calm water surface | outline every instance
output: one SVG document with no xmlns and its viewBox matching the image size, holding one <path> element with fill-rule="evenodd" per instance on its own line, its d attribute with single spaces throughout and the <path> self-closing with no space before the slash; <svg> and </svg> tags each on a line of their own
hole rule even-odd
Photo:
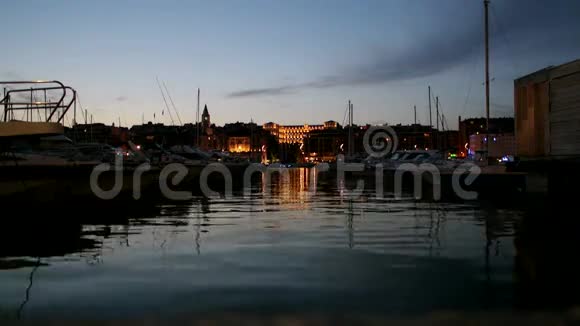
<svg viewBox="0 0 580 326">
<path fill-rule="evenodd" d="M 197 198 L 186 202 L 151 201 L 103 207 L 78 207 L 71 222 L 63 222 L 35 223 L 3 230 L 12 235 L 9 240 L 3 240 L 0 255 L 0 316 L 28 318 L 33 317 L 69 317 L 106 318 L 150 315 L 175 316 L 182 314 L 232 312 L 275 313 L 321 313 L 419 314 L 442 310 L 480 311 L 485 310 L 501 311 L 534 307 L 533 293 L 547 291 L 538 280 L 551 274 L 542 271 L 543 254 L 537 254 L 524 232 L 526 211 L 519 208 L 501 208 L 488 203 L 435 203 L 376 198 L 370 190 L 360 198 L 353 200 L 341 196 L 341 187 L 332 182 L 320 182 L 315 194 L 308 192 L 309 175 L 303 170 L 295 170 L 290 181 L 275 181 L 271 196 L 263 193 L 258 185 L 249 199 L 239 196 L 229 200 Z"/>
</svg>

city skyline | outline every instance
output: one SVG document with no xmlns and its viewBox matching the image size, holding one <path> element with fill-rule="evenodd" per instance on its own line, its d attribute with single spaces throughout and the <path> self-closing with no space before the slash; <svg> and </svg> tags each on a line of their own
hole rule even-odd
<svg viewBox="0 0 580 326">
<path fill-rule="evenodd" d="M 170 124 L 158 86 L 155 78 L 165 82 L 185 123 L 195 121 L 197 87 L 201 88 L 201 108 L 206 103 L 215 124 L 252 120 L 261 125 L 270 121 L 282 124 L 318 124 L 331 119 L 343 124 L 348 99 L 353 100 L 356 124 L 413 123 L 413 105 L 417 105 L 418 121 L 428 125 L 427 86 L 431 85 L 434 95 L 440 96 L 441 106 L 450 128 L 457 128 L 457 116 L 476 117 L 484 115 L 483 74 L 483 1 L 369 1 L 364 4 L 352 1 L 320 2 L 270 2 L 264 1 L 203 3 L 178 1 L 163 3 L 153 1 L 139 2 L 12 2 L 4 8 L 9 13 L 3 21 L 12 30 L 2 38 L 10 47 L 0 53 L 0 59 L 5 64 L 0 73 L 0 79 L 58 79 L 77 89 L 83 106 L 93 114 L 95 121 L 109 124 L 121 120 L 123 125 L 141 124 L 142 119 Z M 513 116 L 513 80 L 550 65 L 555 65 L 576 59 L 580 50 L 580 24 L 575 16 L 580 8 L 580 4 L 572 0 L 561 0 L 546 9 L 542 3 L 492 1 L 491 24 L 492 116 Z"/>
</svg>

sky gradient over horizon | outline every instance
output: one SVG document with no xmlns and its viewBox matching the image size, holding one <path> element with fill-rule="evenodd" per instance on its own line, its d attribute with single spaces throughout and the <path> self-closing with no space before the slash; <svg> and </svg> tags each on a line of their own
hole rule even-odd
<svg viewBox="0 0 580 326">
<path fill-rule="evenodd" d="M 158 122 L 171 123 L 163 102 L 155 77 L 166 83 L 184 123 L 195 120 L 196 88 L 201 88 L 201 105 L 207 104 L 214 123 L 220 125 L 229 122 L 253 120 L 258 123 L 273 121 L 285 124 L 320 123 L 326 120 L 343 121 L 347 100 L 354 101 L 356 123 L 412 123 L 414 104 L 421 123 L 428 123 L 427 86 L 431 85 L 451 128 L 457 128 L 457 116 L 484 116 L 483 0 L 285 1 L 224 1 L 193 1 L 12 1 L 3 7 L 0 80 L 27 79 L 58 79 L 77 89 L 83 106 L 93 114 L 95 120 L 109 124 L 121 120 L 124 125 L 141 124 L 142 114 L 151 122 L 155 113 Z M 551 65 L 556 65 L 580 58 L 580 1 L 569 0 L 550 1 L 494 0 L 491 6 L 491 116 L 513 116 L 513 79 Z"/>
</svg>

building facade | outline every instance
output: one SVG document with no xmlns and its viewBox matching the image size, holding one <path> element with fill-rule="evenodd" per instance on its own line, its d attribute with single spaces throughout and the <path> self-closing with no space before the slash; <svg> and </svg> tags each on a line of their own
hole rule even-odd
<svg viewBox="0 0 580 326">
<path fill-rule="evenodd" d="M 250 136 L 231 136 L 233 137 L 228 137 L 228 146 L 227 150 L 231 153 L 243 153 L 250 152 Z"/>
<path fill-rule="evenodd" d="M 125 143 L 129 140 L 129 128 L 110 126 L 100 123 L 94 123 L 92 124 L 76 124 L 71 128 L 67 128 L 65 131 L 65 135 L 76 142 L 87 143 L 96 143 L 109 144 L 113 146 L 118 146 Z"/>
<path fill-rule="evenodd" d="M 521 157 L 536 158 L 546 157 L 559 158 L 580 158 L 580 59 L 569 63 L 554 67 L 549 67 L 518 79 L 514 81 L 515 122 L 517 150 L 517 155 Z"/>
<path fill-rule="evenodd" d="M 506 156 L 515 156 L 516 150 L 516 143 L 514 134 L 489 134 L 489 140 L 487 135 L 479 133 L 481 134 L 475 134 L 470 136 L 468 156 L 478 158 L 478 153 L 487 152 L 489 158 L 500 159 Z"/>
<path fill-rule="evenodd" d="M 457 147 L 460 152 L 459 154 L 464 157 L 468 155 L 470 144 L 470 137 L 473 135 L 483 135 L 487 133 L 487 122 L 486 118 L 471 118 L 462 120 L 460 115 L 458 124 L 459 128 L 458 141 Z M 490 125 L 489 130 L 490 134 L 514 134 L 514 118 L 508 117 L 504 117 L 502 118 L 490 118 Z"/>
<path fill-rule="evenodd" d="M 276 123 L 270 122 L 263 125 L 263 129 L 269 132 L 274 136 L 275 136 L 280 144 L 304 144 L 304 138 L 308 136 L 311 132 L 323 130 L 328 129 L 335 129 L 339 126 L 337 122 L 333 121 L 328 121 L 321 125 L 311 125 L 307 124 L 301 125 L 281 125 Z"/>
</svg>

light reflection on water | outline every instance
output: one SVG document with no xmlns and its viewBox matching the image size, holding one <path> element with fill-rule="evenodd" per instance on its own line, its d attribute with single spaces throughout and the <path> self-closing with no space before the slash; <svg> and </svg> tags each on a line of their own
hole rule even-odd
<svg viewBox="0 0 580 326">
<path fill-rule="evenodd" d="M 75 227 L 55 226 L 51 231 L 35 230 L 32 242 L 3 248 L 0 260 L 0 315 L 116 317 L 120 316 L 185 314 L 199 312 L 244 311 L 267 313 L 288 312 L 312 312 L 423 313 L 435 310 L 454 310 L 511 309 L 519 303 L 514 234 L 524 215 L 519 209 L 502 209 L 482 204 L 416 202 L 411 200 L 377 199 L 370 190 L 354 201 L 340 195 L 342 191 L 333 180 L 316 180 L 308 170 L 295 169 L 289 179 L 274 178 L 270 188 L 257 185 L 250 197 L 237 196 L 232 199 L 209 199 L 200 197 L 188 202 L 157 202 L 146 208 L 126 203 L 103 212 Z M 316 190 L 308 187 L 314 180 L 319 184 Z M 102 222 L 104 215 L 120 215 Z"/>
</svg>

